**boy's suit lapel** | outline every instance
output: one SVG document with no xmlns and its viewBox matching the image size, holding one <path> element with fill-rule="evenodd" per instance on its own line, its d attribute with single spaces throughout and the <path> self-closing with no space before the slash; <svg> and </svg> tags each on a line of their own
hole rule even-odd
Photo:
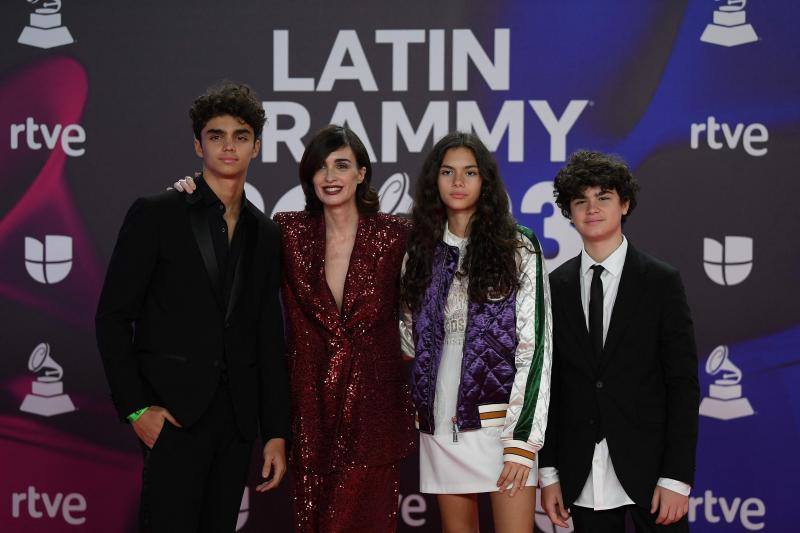
<svg viewBox="0 0 800 533">
<path fill-rule="evenodd" d="M 601 366 L 605 367 L 609 360 L 613 356 L 634 316 L 641 298 L 645 291 L 645 281 L 644 268 L 637 251 L 629 244 L 618 291 L 612 313 L 601 359 Z"/>
<path fill-rule="evenodd" d="M 211 236 L 210 229 L 202 200 L 202 194 L 185 194 L 185 199 L 188 205 L 188 213 L 193 234 L 210 281 L 211 287 L 218 305 L 222 308 L 223 307 L 219 268 Z"/>
<path fill-rule="evenodd" d="M 244 283 L 253 263 L 253 255 L 258 242 L 260 228 L 256 219 L 249 210 L 256 208 L 247 201 L 240 216 L 249 218 L 246 223 L 241 229 L 245 230 L 243 246 L 241 254 L 236 263 L 231 289 L 230 299 L 227 303 L 225 320 L 228 321 L 240 300 L 242 294 Z"/>
<path fill-rule="evenodd" d="M 565 313 L 568 319 L 570 328 L 581 348 L 580 353 L 586 355 L 580 358 L 586 361 L 592 371 L 596 371 L 599 363 L 593 355 L 582 305 L 580 283 L 580 273 L 581 256 L 579 255 L 566 263 L 564 275 L 561 280 L 562 288 L 565 292 L 563 300 L 565 307 Z"/>
</svg>

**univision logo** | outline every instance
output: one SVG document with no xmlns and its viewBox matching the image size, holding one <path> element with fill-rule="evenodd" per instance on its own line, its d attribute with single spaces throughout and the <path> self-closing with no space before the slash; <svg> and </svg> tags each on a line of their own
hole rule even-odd
<svg viewBox="0 0 800 533">
<path fill-rule="evenodd" d="M 64 280 L 71 271 L 72 263 L 72 237 L 60 235 L 46 235 L 44 243 L 32 237 L 25 237 L 25 264 L 27 272 L 36 281 L 43 284 L 55 284 Z"/>
<path fill-rule="evenodd" d="M 725 286 L 736 285 L 743 282 L 749 275 L 753 266 L 753 238 L 741 236 L 726 236 L 723 243 L 710 238 L 704 238 L 703 254 L 704 268 L 708 277 L 717 284 Z"/>
</svg>

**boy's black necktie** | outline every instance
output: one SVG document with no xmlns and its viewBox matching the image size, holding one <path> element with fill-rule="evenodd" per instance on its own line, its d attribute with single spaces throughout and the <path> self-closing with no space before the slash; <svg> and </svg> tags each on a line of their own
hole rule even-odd
<svg viewBox="0 0 800 533">
<path fill-rule="evenodd" d="M 603 347 L 603 287 L 601 279 L 601 275 L 605 268 L 598 264 L 592 266 L 593 274 L 590 289 L 589 312 L 589 332 L 595 357 L 599 358 L 602 353 Z"/>
</svg>

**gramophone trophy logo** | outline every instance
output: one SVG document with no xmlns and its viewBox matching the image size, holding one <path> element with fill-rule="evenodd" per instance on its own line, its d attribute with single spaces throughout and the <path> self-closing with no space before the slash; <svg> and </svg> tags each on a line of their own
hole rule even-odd
<svg viewBox="0 0 800 533">
<path fill-rule="evenodd" d="M 37 378 L 32 383 L 32 391 L 25 398 L 20 407 L 21 411 L 48 417 L 74 411 L 76 408 L 68 395 L 63 393 L 63 384 L 61 380 L 63 373 L 62 367 L 51 358 L 50 351 L 50 345 L 46 343 L 39 343 L 29 357 L 28 367 L 30 371 L 38 374 Z"/>
<path fill-rule="evenodd" d="M 744 10 L 747 0 L 727 0 L 726 4 L 713 11 L 713 23 L 707 25 L 700 39 L 701 41 L 722 46 L 730 47 L 757 41 L 758 37 L 751 24 L 746 23 L 746 14 Z"/>
<path fill-rule="evenodd" d="M 18 39 L 18 43 L 45 49 L 66 45 L 75 42 L 66 26 L 62 25 L 60 10 L 61 10 L 61 0 L 44 0 L 41 5 L 30 16 L 29 25 L 24 28 Z M 32 4 L 37 4 L 40 0 L 26 0 Z"/>
<path fill-rule="evenodd" d="M 715 348 L 707 359 L 705 371 L 712 376 L 720 375 L 709 387 L 709 395 L 702 400 L 699 410 L 701 415 L 722 420 L 729 420 L 753 415 L 754 411 L 748 399 L 742 396 L 742 388 L 741 384 L 742 374 L 741 370 L 730 360 L 728 346 L 721 345 Z"/>
</svg>

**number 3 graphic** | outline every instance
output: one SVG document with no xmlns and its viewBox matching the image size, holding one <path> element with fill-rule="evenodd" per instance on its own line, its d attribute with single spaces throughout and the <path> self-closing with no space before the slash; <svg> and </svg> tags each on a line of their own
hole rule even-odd
<svg viewBox="0 0 800 533">
<path fill-rule="evenodd" d="M 582 247 L 582 240 L 567 218 L 563 217 L 553 197 L 553 181 L 544 181 L 536 184 L 529 189 L 524 196 L 521 203 L 520 212 L 527 214 L 541 214 L 544 206 L 548 204 L 553 207 L 553 214 L 543 220 L 543 237 L 557 241 L 558 251 L 554 258 L 546 258 L 547 271 L 551 272 L 567 260 L 578 254 Z"/>
</svg>

